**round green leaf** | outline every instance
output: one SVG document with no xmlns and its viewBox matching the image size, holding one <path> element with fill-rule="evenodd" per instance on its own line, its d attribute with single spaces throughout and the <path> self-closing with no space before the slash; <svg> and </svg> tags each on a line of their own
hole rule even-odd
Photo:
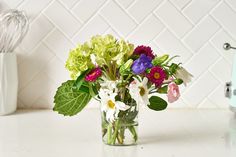
<svg viewBox="0 0 236 157">
<path fill-rule="evenodd" d="M 168 105 L 166 101 L 163 99 L 157 96 L 153 96 L 149 99 L 150 105 L 148 105 L 149 108 L 153 110 L 158 111 L 166 109 L 167 105 Z"/>
<path fill-rule="evenodd" d="M 73 89 L 73 86 L 75 82 L 74 80 L 69 80 L 61 85 L 58 89 L 55 96 L 54 97 L 54 101 L 55 105 L 53 109 L 53 110 L 59 112 L 57 113 L 62 114 L 66 116 L 71 116 L 75 115 L 81 111 L 89 102 L 91 99 L 91 97 L 88 91 L 89 91 L 88 87 L 86 86 L 81 85 L 81 89 L 84 89 L 82 90 L 77 90 Z"/>
</svg>

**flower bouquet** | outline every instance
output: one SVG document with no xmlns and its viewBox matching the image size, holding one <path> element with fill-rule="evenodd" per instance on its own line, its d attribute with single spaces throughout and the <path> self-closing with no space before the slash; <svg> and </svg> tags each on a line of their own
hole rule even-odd
<svg viewBox="0 0 236 157">
<path fill-rule="evenodd" d="M 54 111 L 67 116 L 73 116 L 80 112 L 89 102 L 93 98 L 100 102 L 101 109 L 102 135 L 104 143 L 111 145 L 125 145 L 136 144 L 138 137 L 137 131 L 138 121 L 137 121 L 139 106 L 143 105 L 153 110 L 158 111 L 166 109 L 167 103 L 164 99 L 158 96 L 158 94 L 166 95 L 168 102 L 172 103 L 180 97 L 179 85 L 189 83 L 192 76 L 179 64 L 173 63 L 172 60 L 179 56 L 170 57 L 166 55 L 159 56 L 154 54 L 151 48 L 147 46 L 139 46 L 134 49 L 134 45 L 122 40 L 118 40 L 110 35 L 102 36 L 99 35 L 92 37 L 90 41 L 80 44 L 70 52 L 68 60 L 66 62 L 66 68 L 70 71 L 72 80 L 68 80 L 59 87 L 54 98 Z"/>
</svg>

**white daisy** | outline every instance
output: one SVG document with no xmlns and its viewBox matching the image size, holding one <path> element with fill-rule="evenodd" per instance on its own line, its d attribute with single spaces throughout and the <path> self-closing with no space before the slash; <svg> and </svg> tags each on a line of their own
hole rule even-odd
<svg viewBox="0 0 236 157">
<path fill-rule="evenodd" d="M 129 86 L 129 92 L 131 96 L 137 103 L 137 104 L 141 105 L 142 104 L 148 105 L 149 103 L 149 97 L 148 99 L 149 90 L 147 86 L 148 80 L 145 76 L 141 82 L 138 79 L 134 78 L 134 82 L 133 80 Z"/>
<path fill-rule="evenodd" d="M 108 93 L 106 90 L 100 89 L 99 94 L 100 99 L 101 97 L 101 110 L 105 112 L 106 112 L 106 120 L 110 122 L 112 122 L 116 119 L 117 119 L 119 111 L 124 111 L 130 108 L 129 106 L 124 104 L 124 103 L 120 101 L 116 101 L 115 99 L 116 93 Z"/>
<path fill-rule="evenodd" d="M 101 88 L 109 93 L 116 93 L 118 91 L 117 86 L 117 81 L 108 80 L 107 78 L 103 77 L 102 78 L 103 81 L 101 82 L 100 83 Z"/>
</svg>

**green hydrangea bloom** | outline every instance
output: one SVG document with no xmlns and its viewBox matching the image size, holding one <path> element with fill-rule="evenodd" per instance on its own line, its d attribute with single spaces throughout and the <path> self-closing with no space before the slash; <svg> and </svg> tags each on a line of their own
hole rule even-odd
<svg viewBox="0 0 236 157">
<path fill-rule="evenodd" d="M 94 67 L 90 58 L 90 53 L 91 51 L 88 45 L 86 44 L 82 45 L 78 45 L 77 48 L 70 51 L 69 56 L 66 62 L 66 68 L 70 71 L 72 80 L 73 79 L 76 79 L 80 74 L 81 72 L 85 71 L 90 68 Z"/>
<path fill-rule="evenodd" d="M 112 36 L 113 35 L 109 35 L 103 36 L 98 35 L 91 38 L 91 45 L 94 53 L 96 57 L 96 60 L 97 64 L 101 66 L 105 64 L 107 65 L 111 62 L 117 62 L 115 63 L 119 66 L 124 63 L 133 52 L 134 47 L 133 45 L 128 43 L 123 40 L 119 41 Z"/>
<path fill-rule="evenodd" d="M 66 63 L 66 67 L 71 73 L 71 79 L 75 79 L 79 76 L 81 72 L 85 71 L 90 68 L 93 68 L 94 66 L 91 60 L 91 55 L 94 55 L 96 59 L 95 60 L 97 64 L 101 67 L 104 65 L 110 66 L 109 65 L 114 63 L 119 67 L 127 61 L 128 59 L 132 54 L 134 49 L 134 45 L 129 43 L 122 40 L 119 41 L 111 35 L 106 35 L 104 36 L 98 35 L 92 37 L 90 41 L 86 42 L 82 45 L 79 44 L 76 49 L 72 50 L 69 55 L 69 57 Z"/>
</svg>

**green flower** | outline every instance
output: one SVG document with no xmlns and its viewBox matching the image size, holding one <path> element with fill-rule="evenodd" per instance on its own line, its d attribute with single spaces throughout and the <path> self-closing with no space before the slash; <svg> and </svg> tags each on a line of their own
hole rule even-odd
<svg viewBox="0 0 236 157">
<path fill-rule="evenodd" d="M 94 66 L 91 60 L 91 55 L 95 56 L 95 60 L 97 65 L 101 67 L 105 66 L 103 65 L 109 66 L 114 64 L 118 67 L 119 67 L 127 61 L 132 54 L 134 49 L 134 45 L 131 44 L 122 40 L 119 41 L 111 35 L 104 35 L 106 36 L 96 35 L 98 36 L 93 36 L 90 41 L 86 42 L 82 45 L 79 44 L 76 49 L 72 50 L 69 55 L 69 57 L 66 63 L 66 68 L 70 71 L 72 79 L 76 79 L 80 74 L 81 72 L 85 71 L 90 68 L 93 68 Z"/>
<path fill-rule="evenodd" d="M 70 51 L 69 56 L 66 62 L 66 68 L 70 71 L 72 80 L 73 79 L 76 79 L 80 74 L 81 72 L 85 71 L 90 68 L 93 68 L 94 66 L 90 58 L 90 51 L 91 51 L 87 43 L 83 45 L 78 45 L 76 49 Z"/>
<path fill-rule="evenodd" d="M 119 66 L 125 62 L 132 53 L 133 51 L 133 45 L 128 43 L 123 40 L 119 41 L 112 36 L 113 35 L 109 35 L 103 36 L 98 35 L 93 37 L 92 36 L 91 42 L 92 50 L 96 57 L 96 61 L 99 66 L 101 66 L 105 64 L 107 65 L 112 62 L 114 62 Z"/>
</svg>

